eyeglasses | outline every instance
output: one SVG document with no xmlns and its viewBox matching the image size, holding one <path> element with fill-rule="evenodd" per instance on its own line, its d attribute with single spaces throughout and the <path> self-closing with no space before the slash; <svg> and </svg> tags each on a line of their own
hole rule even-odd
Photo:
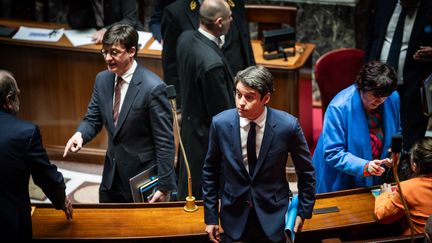
<svg viewBox="0 0 432 243">
<path fill-rule="evenodd" d="M 101 49 L 100 52 L 105 58 L 109 53 L 110 56 L 115 58 L 116 57 L 120 55 L 125 52 L 127 51 L 122 51 L 114 49 L 109 50 Z"/>
</svg>

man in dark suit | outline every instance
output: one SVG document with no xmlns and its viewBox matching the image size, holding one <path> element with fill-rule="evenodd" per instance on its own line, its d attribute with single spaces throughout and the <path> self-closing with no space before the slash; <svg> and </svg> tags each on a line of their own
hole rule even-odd
<svg viewBox="0 0 432 243">
<path fill-rule="evenodd" d="M 231 17 L 231 12 L 227 3 L 223 0 L 205 0 L 202 5 L 200 10 L 201 22 L 199 30 L 191 30 L 183 32 L 179 38 L 177 54 L 179 77 L 181 84 L 182 119 L 181 136 L 190 165 L 192 180 L 192 190 L 196 198 L 201 199 L 202 191 L 201 183 L 202 167 L 207 149 L 209 127 L 213 116 L 226 109 L 234 107 L 234 95 L 233 76 L 220 48 L 222 45 L 220 37 L 226 33 L 230 27 Z M 187 173 L 185 168 L 185 164 L 181 161 L 179 164 L 179 176 L 178 197 L 181 201 L 186 197 L 187 187 Z M 184 160 L 183 156 L 179 159 Z"/>
<path fill-rule="evenodd" d="M 366 61 L 378 60 L 391 65 L 397 70 L 399 78 L 398 92 L 401 100 L 401 122 L 404 141 L 404 150 L 409 151 L 416 140 L 424 136 L 427 126 L 428 118 L 422 113 L 421 104 L 420 88 L 424 79 L 432 72 L 432 1 L 428 0 L 374 0 L 372 3 L 372 20 L 369 40 L 366 49 Z M 399 39 L 399 45 L 396 45 L 396 39 Z M 400 28 L 397 27 L 400 21 Z"/>
<path fill-rule="evenodd" d="M 164 74 L 164 81 L 168 84 L 175 85 L 177 91 L 181 90 L 178 75 L 179 71 L 177 65 L 176 52 L 178 38 L 183 31 L 190 30 L 196 30 L 200 27 L 199 12 L 200 5 L 204 1 L 198 0 L 178 0 L 173 3 L 165 7 L 162 18 L 161 29 L 163 42 L 162 59 Z M 238 71 L 255 64 L 249 34 L 249 27 L 245 15 L 244 0 L 228 0 L 232 13 L 232 23 L 229 31 L 223 38 L 225 38 L 222 50 L 234 75 Z M 181 106 L 181 96 L 177 96 L 177 104 L 180 109 Z"/>
<path fill-rule="evenodd" d="M 211 241 L 218 242 L 219 238 L 218 215 L 218 193 L 220 184 L 224 185 L 221 196 L 220 220 L 227 242 L 237 241 L 256 242 L 285 242 L 284 230 L 285 222 L 285 215 L 289 201 L 289 186 L 286 179 L 285 170 L 289 152 L 293 160 L 298 178 L 298 195 L 299 201 L 298 212 L 294 228 L 295 233 L 300 230 L 304 219 L 312 217 L 312 211 L 315 201 L 315 178 L 309 150 L 298 120 L 288 113 L 266 107 L 274 90 L 272 77 L 269 71 L 263 66 L 253 66 L 237 73 L 235 80 L 236 88 L 236 109 L 227 110 L 214 117 L 210 128 L 209 147 L 203 168 L 203 193 L 206 230 Z M 222 173 L 223 183 L 218 180 Z"/>
<path fill-rule="evenodd" d="M 70 27 L 75 29 L 96 28 L 99 30 L 92 36 L 95 43 L 101 43 L 105 31 L 110 27 L 116 24 L 129 24 L 137 30 L 144 30 L 143 26 L 138 17 L 138 9 L 136 0 L 68 0 L 68 9 L 67 20 Z"/>
<path fill-rule="evenodd" d="M 28 240 L 32 238 L 31 208 L 29 194 L 29 180 L 31 175 L 35 184 L 40 187 L 53 204 L 56 209 L 62 209 L 65 213 L 68 220 L 72 219 L 73 208 L 71 202 L 65 194 L 65 187 L 64 178 L 55 165 L 51 164 L 42 143 L 42 139 L 38 127 L 31 123 L 20 119 L 15 116 L 19 109 L 19 90 L 16 82 L 11 73 L 0 69 L 0 164 L 0 232 L 1 238 L 7 241 Z"/>
<path fill-rule="evenodd" d="M 133 202 L 129 183 L 129 179 L 153 165 L 157 164 L 159 180 L 158 190 L 150 201 L 165 201 L 169 192 L 175 188 L 175 174 L 173 170 L 174 148 L 172 126 L 172 117 L 166 91 L 166 86 L 156 74 L 141 66 L 134 59 L 138 50 L 138 32 L 128 25 L 115 25 L 107 30 L 104 36 L 102 53 L 109 69 L 99 73 L 96 77 L 93 93 L 87 112 L 76 132 L 69 140 L 65 148 L 64 157 L 68 151 L 77 152 L 86 143 L 95 137 L 104 125 L 107 130 L 109 139 L 102 179 L 99 192 L 99 202 Z"/>
</svg>

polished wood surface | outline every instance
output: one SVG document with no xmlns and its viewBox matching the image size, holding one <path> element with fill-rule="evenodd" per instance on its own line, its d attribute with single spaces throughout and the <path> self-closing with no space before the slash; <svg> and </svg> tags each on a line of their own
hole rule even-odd
<svg viewBox="0 0 432 243">
<path fill-rule="evenodd" d="M 4 37 L 0 37 L 0 52 L 4 55 L 0 60 L 0 67 L 14 73 L 21 91 L 20 98 L 21 103 L 19 117 L 33 122 L 39 125 L 44 143 L 51 159 L 61 160 L 62 149 L 73 134 L 85 113 L 92 93 L 95 76 L 99 72 L 106 69 L 106 65 L 100 53 L 101 45 L 89 45 L 73 47 L 66 36 L 62 36 L 58 42 L 43 42 L 19 40 Z M 257 40 L 252 43 L 257 64 L 267 66 L 273 74 L 276 91 L 273 95 L 270 103 L 272 107 L 286 111 L 299 118 L 306 137 L 310 146 L 312 142 L 312 121 L 311 117 L 312 101 L 311 74 L 311 54 L 316 46 L 312 44 L 301 44 L 303 51 L 299 58 L 293 63 L 289 65 L 282 60 L 263 60 L 262 55 L 262 48 Z M 67 160 L 103 163 L 105 150 L 107 146 L 107 135 L 104 128 L 101 133 L 81 150 L 78 154 L 68 155 Z M 138 51 L 137 61 L 163 78 L 163 74 L 160 51 L 148 49 L 153 39 Z M 69 28 L 65 25 L 49 23 L 17 20 L 0 19 L 0 25 L 17 28 L 21 26 L 45 28 Z M 300 107 L 306 107 L 301 111 Z"/>
<path fill-rule="evenodd" d="M 203 208 L 200 204 L 197 211 L 190 213 L 183 210 L 184 202 L 177 203 L 135 204 L 86 204 L 74 205 L 73 221 L 67 221 L 63 211 L 57 210 L 46 204 L 37 204 L 32 216 L 33 232 L 34 239 L 137 239 L 160 238 L 191 237 L 201 236 L 206 239 Z"/>
<path fill-rule="evenodd" d="M 322 239 L 338 237 L 344 241 L 376 238 L 381 237 L 396 236 L 401 234 L 398 224 L 382 225 L 374 217 L 374 209 L 375 199 L 370 190 L 378 187 L 371 188 L 362 188 L 322 194 L 318 194 L 314 209 L 324 208 L 336 206 L 340 211 L 322 214 L 313 214 L 312 218 L 305 220 L 302 231 L 298 236 L 299 242 L 318 242 Z"/>
</svg>

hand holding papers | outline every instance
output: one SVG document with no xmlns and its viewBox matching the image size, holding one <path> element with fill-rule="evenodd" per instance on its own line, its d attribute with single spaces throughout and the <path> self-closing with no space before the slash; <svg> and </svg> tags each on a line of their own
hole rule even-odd
<svg viewBox="0 0 432 243">
<path fill-rule="evenodd" d="M 51 29 L 37 28 L 33 28 L 22 26 L 21 26 L 18 31 L 12 38 L 22 40 L 37 41 L 56 42 L 62 37 L 64 30 L 63 28 L 59 29 Z"/>
</svg>

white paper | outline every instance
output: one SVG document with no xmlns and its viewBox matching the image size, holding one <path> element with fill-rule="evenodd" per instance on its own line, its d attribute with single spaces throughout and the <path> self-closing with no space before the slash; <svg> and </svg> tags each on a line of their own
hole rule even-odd
<svg viewBox="0 0 432 243">
<path fill-rule="evenodd" d="M 92 42 L 92 37 L 93 35 L 97 30 L 94 28 L 90 29 L 80 30 L 65 30 L 64 33 L 65 35 L 74 47 L 77 46 L 87 45 L 90 44 L 94 44 L 93 40 Z"/>
<path fill-rule="evenodd" d="M 162 51 L 162 45 L 156 40 L 155 39 L 151 45 L 150 45 L 149 49 L 152 50 L 157 50 Z"/>
<path fill-rule="evenodd" d="M 62 37 L 64 30 L 63 28 L 59 29 L 34 28 L 27 27 L 23 26 L 21 26 L 17 32 L 12 38 L 22 40 L 39 41 L 56 42 Z"/>
<path fill-rule="evenodd" d="M 151 39 L 152 35 L 150 32 L 138 31 L 137 31 L 139 36 L 139 40 L 138 41 L 140 50 L 141 49 L 147 44 L 147 42 Z"/>
</svg>

